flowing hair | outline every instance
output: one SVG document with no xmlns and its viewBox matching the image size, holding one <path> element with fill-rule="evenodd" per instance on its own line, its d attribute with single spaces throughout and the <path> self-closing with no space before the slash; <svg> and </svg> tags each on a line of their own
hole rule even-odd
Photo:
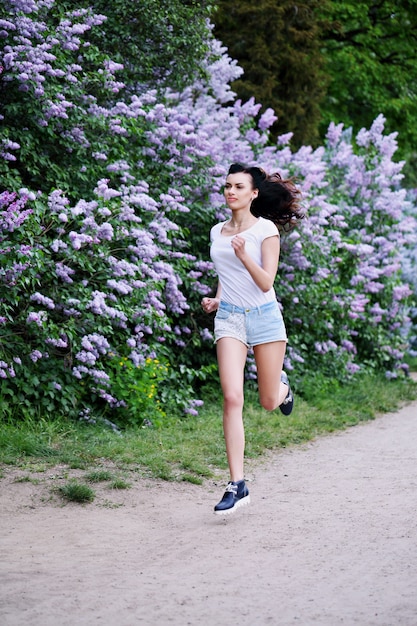
<svg viewBox="0 0 417 626">
<path fill-rule="evenodd" d="M 261 168 L 255 166 L 251 167 L 236 163 L 234 163 L 230 166 L 228 174 L 243 173 L 249 174 L 252 179 L 253 188 L 259 191 L 258 195 L 252 202 L 250 210 L 253 215 L 257 217 L 263 217 L 270 220 L 286 231 L 294 227 L 300 219 L 304 218 L 304 213 L 300 206 L 301 198 L 301 193 L 292 179 L 283 179 L 279 173 L 274 173 L 269 175 Z"/>
</svg>

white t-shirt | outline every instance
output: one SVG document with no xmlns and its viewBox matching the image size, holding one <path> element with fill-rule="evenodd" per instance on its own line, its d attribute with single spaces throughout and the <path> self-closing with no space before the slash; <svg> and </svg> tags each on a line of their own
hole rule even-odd
<svg viewBox="0 0 417 626">
<path fill-rule="evenodd" d="M 215 225 L 211 230 L 210 235 L 211 245 L 210 254 L 221 284 L 221 300 L 242 308 L 259 306 L 276 299 L 275 291 L 272 287 L 268 292 L 263 292 L 255 283 L 244 265 L 237 257 L 231 245 L 231 241 L 235 235 L 225 236 L 220 232 L 226 222 L 222 222 Z M 245 250 L 255 261 L 258 265 L 262 266 L 262 242 L 267 238 L 274 236 L 279 236 L 278 229 L 272 221 L 260 217 L 253 226 L 238 234 L 245 239 Z"/>
</svg>

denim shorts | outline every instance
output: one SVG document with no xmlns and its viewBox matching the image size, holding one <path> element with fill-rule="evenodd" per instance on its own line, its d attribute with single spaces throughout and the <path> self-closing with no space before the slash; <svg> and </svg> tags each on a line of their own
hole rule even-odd
<svg viewBox="0 0 417 626">
<path fill-rule="evenodd" d="M 234 338 L 242 342 L 248 347 L 252 347 L 261 344 L 279 341 L 287 341 L 287 336 L 284 321 L 276 299 L 258 307 L 248 308 L 243 308 L 221 301 L 214 320 L 214 329 L 215 343 L 220 339 L 225 337 Z"/>
</svg>

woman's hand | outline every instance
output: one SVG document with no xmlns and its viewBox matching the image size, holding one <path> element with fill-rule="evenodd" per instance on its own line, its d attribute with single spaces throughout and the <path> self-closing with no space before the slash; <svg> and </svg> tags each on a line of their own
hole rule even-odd
<svg viewBox="0 0 417 626">
<path fill-rule="evenodd" d="M 237 257 L 241 260 L 244 258 L 246 252 L 245 249 L 245 245 L 246 241 L 245 238 L 238 235 L 237 235 L 232 239 L 231 244 Z"/>
<path fill-rule="evenodd" d="M 212 298 L 204 297 L 201 302 L 201 305 L 203 309 L 206 313 L 211 313 L 217 310 L 219 306 L 220 301 L 219 298 Z"/>
<path fill-rule="evenodd" d="M 278 235 L 268 237 L 262 242 L 261 255 L 261 262 L 260 266 L 246 251 L 245 246 L 245 238 L 237 234 L 232 240 L 231 244 L 236 256 L 243 264 L 248 271 L 257 286 L 265 293 L 269 291 L 273 286 L 278 266 L 280 243 Z"/>
</svg>

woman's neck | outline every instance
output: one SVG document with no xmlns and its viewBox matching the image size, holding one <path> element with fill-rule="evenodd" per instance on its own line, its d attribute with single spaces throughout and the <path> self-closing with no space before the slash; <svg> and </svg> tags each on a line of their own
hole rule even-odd
<svg viewBox="0 0 417 626">
<path fill-rule="evenodd" d="M 259 219 L 250 213 L 249 214 L 239 215 L 233 214 L 229 221 L 229 225 L 233 228 L 239 230 L 247 227 L 255 223 Z"/>
</svg>

